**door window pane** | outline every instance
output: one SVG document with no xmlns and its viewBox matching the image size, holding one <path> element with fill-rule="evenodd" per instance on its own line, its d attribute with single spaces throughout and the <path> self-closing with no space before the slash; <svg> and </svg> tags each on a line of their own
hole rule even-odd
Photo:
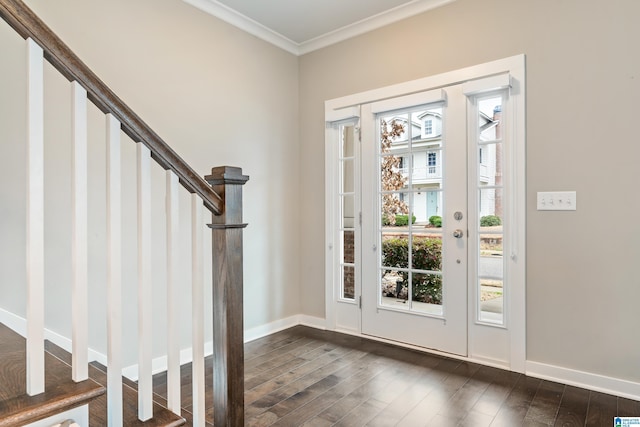
<svg viewBox="0 0 640 427">
<path fill-rule="evenodd" d="M 349 265 L 345 265 L 343 268 L 342 292 L 341 293 L 343 299 L 354 299 L 355 295 L 355 270 L 354 266 Z"/>
<path fill-rule="evenodd" d="M 381 269 L 381 305 L 391 307 L 398 309 L 410 309 L 407 304 L 408 296 L 408 272 L 394 269 Z"/>
<path fill-rule="evenodd" d="M 353 159 L 346 159 L 341 161 L 342 167 L 342 193 L 354 193 L 354 186 L 355 174 L 354 165 L 355 163 Z"/>
<path fill-rule="evenodd" d="M 355 134 L 355 128 L 352 124 L 348 126 L 342 126 L 341 133 L 342 138 L 341 143 L 342 146 L 340 152 L 342 158 L 354 158 Z"/>
<path fill-rule="evenodd" d="M 351 195 L 346 195 L 341 197 L 342 201 L 342 228 L 353 228 L 355 221 L 355 211 L 354 194 L 349 194 Z"/>
<path fill-rule="evenodd" d="M 408 118 L 408 114 L 397 114 L 380 118 L 380 127 L 381 133 L 380 144 L 380 149 L 381 153 L 386 153 L 393 149 L 396 150 L 409 147 L 408 146 L 410 138 L 409 133 Z"/>
<path fill-rule="evenodd" d="M 441 231 L 443 221 L 442 214 L 442 206 L 443 192 L 440 190 L 431 190 L 432 187 L 419 187 L 413 196 L 413 213 L 416 218 L 414 224 L 414 228 L 428 228 L 432 232 Z"/>
<path fill-rule="evenodd" d="M 477 190 L 478 246 L 477 261 L 478 268 L 477 299 L 477 321 L 500 325 L 504 325 L 504 307 L 503 292 L 504 286 L 503 229 L 502 224 L 504 216 L 504 197 L 503 174 L 504 168 L 502 135 L 503 131 L 502 114 L 503 97 L 499 95 L 493 95 L 477 100 L 478 109 L 477 114 L 478 126 L 476 143 L 477 157 Z"/>
<path fill-rule="evenodd" d="M 417 233 L 412 236 L 412 246 L 411 263 L 412 269 L 416 270 L 432 272 L 438 272 L 442 271 L 442 235 L 435 234 L 417 234 Z"/>
<path fill-rule="evenodd" d="M 353 300 L 355 296 L 356 273 L 355 264 L 357 244 L 355 236 L 356 218 L 356 180 L 355 139 L 356 135 L 354 124 L 340 126 L 339 133 L 340 137 L 338 150 L 339 162 L 339 173 L 338 192 L 340 211 L 339 235 L 340 263 L 340 280 L 339 299 Z"/>
<path fill-rule="evenodd" d="M 379 163 L 380 171 L 379 196 L 381 225 L 380 278 L 381 305 L 436 316 L 442 316 L 442 220 L 441 215 L 443 203 L 442 148 L 442 107 L 417 109 L 386 115 L 380 118 L 380 140 Z"/>
<path fill-rule="evenodd" d="M 486 143 L 478 146 L 478 182 L 480 186 L 502 186 L 503 183 L 502 178 L 504 168 L 503 161 L 503 143 Z"/>
<path fill-rule="evenodd" d="M 478 117 L 479 121 L 479 142 L 496 141 L 502 140 L 502 125 L 501 121 L 502 115 L 502 96 L 493 96 L 481 99 L 479 99 L 478 106 L 479 113 Z"/>
<path fill-rule="evenodd" d="M 386 267 L 407 268 L 409 264 L 409 233 L 398 233 L 386 231 L 382 233 L 382 250 L 381 263 L 382 267 Z"/>
<path fill-rule="evenodd" d="M 503 321 L 504 306 L 503 289 L 503 280 L 493 279 L 485 279 L 479 278 L 480 303 L 479 320 L 484 322 L 501 324 Z"/>
<path fill-rule="evenodd" d="M 355 234 L 353 230 L 346 230 L 342 232 L 343 236 L 342 238 L 343 244 L 343 263 L 355 264 Z"/>
<path fill-rule="evenodd" d="M 412 310 L 418 311 L 429 314 L 442 315 L 442 274 L 433 273 L 429 274 L 421 273 L 412 273 L 411 288 L 412 286 Z"/>
</svg>

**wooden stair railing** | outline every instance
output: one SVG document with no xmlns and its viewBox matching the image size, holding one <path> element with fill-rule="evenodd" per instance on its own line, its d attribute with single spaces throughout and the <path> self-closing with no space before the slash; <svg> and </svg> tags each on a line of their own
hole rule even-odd
<svg viewBox="0 0 640 427">
<path fill-rule="evenodd" d="M 181 158 L 130 108 L 75 55 L 30 8 L 20 0 L 0 0 L 0 16 L 24 39 L 32 39 L 43 49 L 45 59 L 71 82 L 76 81 L 86 90 L 89 100 L 105 114 L 112 114 L 121 124 L 122 130 L 135 142 L 141 142 L 151 150 L 152 156 L 165 170 L 172 169 L 179 178 L 182 185 L 191 193 L 196 193 L 202 198 L 205 205 L 211 212 L 217 215 L 222 213 L 222 200 L 202 178 Z"/>
<path fill-rule="evenodd" d="M 212 214 L 213 262 L 214 400 L 213 404 L 215 425 L 244 426 L 243 324 L 242 287 L 242 229 L 247 225 L 242 223 L 242 186 L 248 179 L 239 168 L 225 167 L 214 168 L 205 181 L 103 82 L 20 0 L 0 0 L 0 16 L 27 42 L 29 62 L 29 101 L 27 142 L 28 206 L 27 212 L 28 256 L 32 284 L 28 282 L 27 333 L 27 393 L 36 396 L 44 391 L 43 295 L 43 187 L 42 183 L 43 143 L 42 57 L 72 83 L 74 103 L 74 199 L 80 203 L 74 207 L 74 246 L 85 244 L 76 253 L 86 248 L 86 196 L 82 181 L 87 179 L 86 164 L 75 165 L 86 152 L 86 98 L 107 116 L 107 182 L 108 252 L 111 258 L 118 258 L 121 234 L 119 214 L 121 191 L 118 160 L 120 155 L 119 131 L 125 132 L 138 147 L 138 192 L 139 300 L 149 293 L 150 232 L 146 224 L 150 214 L 150 191 L 147 158 L 153 158 L 167 173 L 167 240 L 175 239 L 177 197 L 174 193 L 178 182 L 192 195 L 194 268 L 202 264 L 197 255 L 199 236 L 197 206 L 202 203 Z M 74 316 L 78 310 L 81 321 L 73 320 L 73 380 L 79 382 L 87 378 L 87 334 L 83 328 L 82 299 L 86 297 L 86 289 L 74 282 L 74 294 L 80 295 L 79 301 L 72 301 Z M 139 352 L 145 354 L 139 362 L 139 415 L 142 422 L 151 416 L 151 396 L 150 353 L 146 354 L 149 343 L 142 337 Z M 120 337 L 108 337 L 108 359 L 114 358 L 115 367 L 108 366 L 115 387 L 106 386 L 113 418 L 109 425 L 122 424 L 118 415 L 121 383 L 118 354 L 121 350 Z M 114 306 L 120 299 L 120 262 L 116 261 L 109 269 L 109 311 L 115 310 L 108 321 L 108 330 L 121 328 L 120 314 Z M 180 387 L 175 368 L 177 349 L 168 348 L 168 381 Z M 179 392 L 168 391 L 168 409 L 179 411 Z M 149 322 L 149 309 L 141 306 L 138 323 L 143 325 Z M 75 282 L 86 281 L 86 266 L 74 272 Z M 203 384 L 194 385 L 194 399 L 204 399 Z M 175 269 L 168 254 L 168 282 L 175 278 Z M 194 373 L 196 355 L 202 356 L 201 344 L 194 343 Z M 205 327 L 196 320 L 192 328 L 201 332 Z M 204 421 L 204 410 L 197 420 L 194 414 L 194 426 Z M 176 336 L 169 336 L 168 342 L 175 347 Z M 203 318 L 195 309 L 194 319 Z M 199 280 L 198 274 L 194 274 L 194 282 Z M 176 316 L 169 310 L 168 317 Z"/>
</svg>

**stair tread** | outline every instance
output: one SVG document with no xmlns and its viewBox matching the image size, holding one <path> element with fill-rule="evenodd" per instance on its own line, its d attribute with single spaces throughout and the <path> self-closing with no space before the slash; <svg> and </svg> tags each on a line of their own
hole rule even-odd
<svg viewBox="0 0 640 427">
<path fill-rule="evenodd" d="M 21 426 L 55 414 L 70 409 L 89 403 L 105 393 L 104 387 L 91 379 L 77 383 L 72 380 L 70 366 L 49 353 L 45 353 L 45 392 L 35 396 L 27 396 L 26 391 L 26 340 L 5 325 L 0 323 L 0 379 L 0 427 L 11 426 Z"/>
<path fill-rule="evenodd" d="M 138 419 L 137 412 L 138 410 L 137 391 L 124 377 L 123 382 L 123 425 L 129 427 L 146 426 L 171 427 L 184 425 L 186 421 L 163 406 L 154 401 L 153 414 L 153 419 L 143 422 Z M 107 399 L 105 394 L 91 402 L 89 406 L 89 413 L 90 425 L 107 425 Z M 96 362 L 89 363 L 89 378 L 106 387 L 107 381 L 106 368 L 102 365 Z M 68 352 L 47 340 L 46 345 L 47 351 L 55 355 L 70 364 L 71 356 Z"/>
</svg>

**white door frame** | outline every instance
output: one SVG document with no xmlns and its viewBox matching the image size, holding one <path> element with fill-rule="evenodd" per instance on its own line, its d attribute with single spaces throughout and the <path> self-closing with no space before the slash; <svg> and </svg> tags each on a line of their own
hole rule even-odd
<svg viewBox="0 0 640 427">
<path fill-rule="evenodd" d="M 466 83 L 469 92 L 473 90 L 474 82 L 484 79 L 478 90 L 492 90 L 487 84 L 488 77 L 501 75 L 495 81 L 502 82 L 505 74 L 509 80 L 510 136 L 513 142 L 509 166 L 512 170 L 512 178 L 508 193 L 510 200 L 511 223 L 516 225 L 510 234 L 510 253 L 505 254 L 504 262 L 508 263 L 506 279 L 510 287 L 505 296 L 505 307 L 508 324 L 503 330 L 507 335 L 505 352 L 509 355 L 507 361 L 496 360 L 483 354 L 481 342 L 486 336 L 487 326 L 475 323 L 474 305 L 470 304 L 468 336 L 469 356 L 460 358 L 485 364 L 498 366 L 518 372 L 525 372 L 526 350 L 526 266 L 525 223 L 526 219 L 525 122 L 525 55 L 518 55 L 425 78 L 368 91 L 331 100 L 325 101 L 325 121 L 332 122 L 359 114 L 358 106 L 382 100 L 462 83 Z M 328 129 L 326 139 L 326 243 L 325 247 L 326 279 L 326 328 L 361 335 L 360 315 L 348 315 L 342 320 L 337 318 L 338 311 L 335 294 L 335 282 L 333 273 L 335 269 L 334 238 L 335 222 L 333 218 L 333 177 L 336 171 L 331 152 L 331 133 Z M 359 312 L 359 286 L 356 284 L 356 299 L 349 309 Z"/>
</svg>

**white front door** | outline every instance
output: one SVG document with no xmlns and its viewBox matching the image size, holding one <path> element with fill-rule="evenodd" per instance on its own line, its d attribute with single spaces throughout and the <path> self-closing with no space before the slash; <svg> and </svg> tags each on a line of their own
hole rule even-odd
<svg viewBox="0 0 640 427">
<path fill-rule="evenodd" d="M 466 101 L 460 84 L 441 90 L 425 93 L 423 98 L 415 95 L 363 106 L 361 118 L 362 127 L 363 215 L 362 238 L 362 333 L 396 341 L 462 355 L 467 355 L 467 169 L 467 126 Z M 433 210 L 424 209 L 425 193 L 427 200 L 437 200 L 439 216 L 429 215 Z M 442 163 L 438 173 L 430 169 L 429 158 L 435 153 Z M 399 168 L 400 158 L 405 159 Z"/>
</svg>

